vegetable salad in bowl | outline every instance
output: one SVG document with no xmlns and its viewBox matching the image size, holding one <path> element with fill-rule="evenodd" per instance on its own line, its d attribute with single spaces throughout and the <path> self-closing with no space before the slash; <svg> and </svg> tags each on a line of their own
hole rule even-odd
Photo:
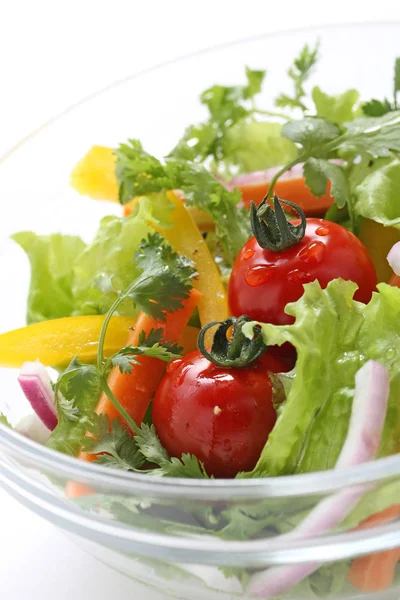
<svg viewBox="0 0 400 600">
<path fill-rule="evenodd" d="M 105 467 L 124 472 L 124 480 L 139 475 L 166 486 L 188 478 L 215 492 L 213 505 L 197 502 L 162 512 L 163 533 L 177 530 L 190 539 L 205 534 L 215 540 L 249 540 L 256 543 L 275 535 L 290 544 L 333 534 L 346 527 L 359 533 L 377 525 L 395 526 L 399 518 L 398 483 L 389 479 L 382 487 L 367 482 L 307 501 L 299 497 L 284 519 L 277 502 L 237 508 L 218 496 L 219 480 L 232 480 L 243 485 L 324 471 L 335 474 L 400 452 L 400 202 L 400 59 L 395 60 L 393 96 L 362 99 L 355 88 L 332 97 L 316 85 L 309 95 L 306 84 L 319 59 L 319 45 L 304 45 L 287 73 L 292 91 L 276 96 L 274 109 L 264 108 L 257 102 L 267 73 L 246 68 L 243 84 L 208 87 L 199 98 L 207 113 L 204 120 L 188 127 L 166 157 L 152 156 L 136 138 L 114 147 L 93 146 L 73 168 L 70 185 L 81 195 L 122 205 L 120 214 L 103 218 L 93 239 L 86 244 L 79 236 L 21 231 L 11 236 L 29 257 L 31 273 L 26 326 L 0 334 L 0 366 L 19 369 L 18 382 L 33 412 L 19 422 L 10 423 L 8 414 L 1 414 L 2 424 L 50 449 L 91 465 L 93 477 Z M 379 597 L 400 582 L 398 538 L 385 545 L 384 551 L 326 564 L 326 558 L 271 563 L 267 569 L 248 564 L 221 567 L 201 578 L 222 597 L 265 598 Z M 128 525 L 133 519 L 148 519 L 162 509 L 153 498 L 129 503 L 128 495 L 107 502 L 88 480 L 71 478 L 62 485 L 67 501 L 100 515 L 108 511 Z M 198 569 L 179 566 L 179 577 L 199 577 Z M 208 581 L 209 577 L 230 581 L 229 587 Z"/>
</svg>

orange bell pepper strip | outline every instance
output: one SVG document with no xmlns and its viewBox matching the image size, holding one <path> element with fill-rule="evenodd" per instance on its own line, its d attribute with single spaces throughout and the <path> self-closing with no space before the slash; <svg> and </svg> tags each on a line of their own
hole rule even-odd
<svg viewBox="0 0 400 600">
<path fill-rule="evenodd" d="M 394 578 L 397 564 L 400 559 L 400 548 L 391 550 L 358 558 L 353 561 L 347 577 L 351 584 L 355 586 L 360 591 L 368 593 L 387 590 L 391 588 Z M 359 530 L 380 526 L 395 520 L 400 517 L 400 504 L 396 504 L 370 517 L 361 523 L 357 528 Z"/>
<path fill-rule="evenodd" d="M 24 362 L 38 360 L 47 366 L 59 367 L 67 365 L 75 355 L 83 362 L 90 363 L 95 361 L 100 333 L 104 319 L 102 315 L 67 317 L 33 324 L 25 327 L 0 334 L 0 367 L 19 368 Z M 107 332 L 104 347 L 104 356 L 109 356 L 121 349 L 125 344 L 130 329 L 137 321 L 132 317 L 112 316 Z M 186 353 L 195 349 L 197 345 L 198 328 L 186 327 L 179 341 Z"/>
<path fill-rule="evenodd" d="M 302 165 L 297 165 L 282 175 L 276 183 L 273 191 L 281 198 L 288 200 L 298 205 L 307 216 L 323 216 L 333 203 L 333 199 L 330 195 L 330 184 L 328 184 L 325 195 L 318 197 L 312 194 L 310 188 L 306 185 Z M 256 172 L 251 174 L 236 177 L 232 182 L 242 193 L 242 200 L 243 204 L 249 207 L 252 200 L 258 205 L 263 199 L 275 174 L 279 171 L 279 168 L 273 168 L 265 171 Z"/>
</svg>

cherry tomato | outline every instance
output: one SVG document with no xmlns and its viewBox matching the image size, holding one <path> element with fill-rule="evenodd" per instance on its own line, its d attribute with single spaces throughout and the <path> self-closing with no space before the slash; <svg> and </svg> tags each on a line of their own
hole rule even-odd
<svg viewBox="0 0 400 600">
<path fill-rule="evenodd" d="M 280 325 L 294 322 L 294 318 L 283 311 L 287 303 L 297 301 L 303 294 L 303 284 L 317 280 L 324 289 L 330 281 L 339 277 L 356 282 L 359 287 L 354 296 L 357 300 L 368 304 L 377 282 L 374 267 L 366 249 L 357 237 L 341 225 L 318 218 L 308 218 L 304 236 L 298 244 L 280 252 L 262 249 L 254 236 L 245 244 L 236 259 L 229 282 L 228 297 L 231 310 L 234 316 L 245 314 L 256 320 Z M 298 225 L 300 221 L 294 220 L 292 225 Z"/>
<path fill-rule="evenodd" d="M 217 366 L 204 357 L 199 351 L 195 351 L 182 358 L 170 363 L 154 397 L 152 414 L 153 422 L 161 442 L 171 456 L 179 457 L 184 453 L 191 453 L 203 462 L 207 473 L 216 477 L 232 478 L 240 471 L 249 471 L 254 467 L 277 419 L 272 400 L 272 383 L 266 368 L 272 368 L 278 371 L 287 369 L 286 365 L 276 357 L 264 358 L 263 362 L 259 361 L 243 368 L 230 369 Z"/>
</svg>

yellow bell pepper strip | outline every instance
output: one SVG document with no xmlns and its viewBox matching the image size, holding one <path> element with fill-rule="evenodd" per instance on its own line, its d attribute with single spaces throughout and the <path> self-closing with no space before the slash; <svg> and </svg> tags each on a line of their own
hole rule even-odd
<svg viewBox="0 0 400 600">
<path fill-rule="evenodd" d="M 20 367 L 24 362 L 38 360 L 47 366 L 59 367 L 67 365 L 75 355 L 83 362 L 93 362 L 96 357 L 99 336 L 104 319 L 103 315 L 94 315 L 62 318 L 33 324 L 0 335 L 0 367 Z M 109 356 L 122 348 L 126 343 L 129 330 L 135 323 L 135 319 L 131 317 L 113 316 L 107 332 L 104 348 L 104 355 Z M 197 338 L 199 330 L 193 327 L 187 327 L 179 343 L 184 347 L 184 353 L 192 352 L 197 346 Z"/>
<path fill-rule="evenodd" d="M 115 174 L 115 163 L 116 159 L 111 148 L 99 146 L 93 146 L 74 168 L 71 174 L 71 184 L 74 189 L 82 195 L 86 195 L 94 199 L 118 202 L 118 185 Z"/>
<path fill-rule="evenodd" d="M 175 192 L 169 191 L 167 194 L 174 207 L 171 217 L 172 226 L 163 227 L 156 223 L 152 222 L 152 226 L 168 241 L 175 250 L 191 259 L 195 265 L 198 275 L 194 282 L 194 287 L 202 293 L 198 306 L 201 325 L 203 326 L 213 321 L 223 321 L 230 316 L 226 293 L 219 270 L 206 244 L 202 235 L 192 217 L 180 199 Z M 129 215 L 140 198 L 136 198 L 125 207 L 125 215 Z M 206 344 L 210 344 L 212 337 L 211 330 L 206 338 Z"/>
<path fill-rule="evenodd" d="M 115 173 L 115 158 L 112 148 L 97 146 L 93 146 L 74 168 L 71 174 L 71 185 L 79 194 L 88 196 L 93 199 L 100 200 L 106 200 L 114 202 L 118 202 L 118 185 Z M 187 207 L 197 225 L 201 231 L 212 231 L 215 227 L 213 221 L 206 212 L 200 210 L 195 207 Z"/>
<path fill-rule="evenodd" d="M 380 223 L 364 218 L 361 223 L 359 233 L 359 237 L 367 249 L 370 255 L 375 267 L 378 283 L 383 282 L 387 282 L 393 274 L 392 270 L 386 259 L 388 253 L 391 248 L 396 242 L 400 241 L 400 231 L 393 227 L 385 227 Z"/>
</svg>

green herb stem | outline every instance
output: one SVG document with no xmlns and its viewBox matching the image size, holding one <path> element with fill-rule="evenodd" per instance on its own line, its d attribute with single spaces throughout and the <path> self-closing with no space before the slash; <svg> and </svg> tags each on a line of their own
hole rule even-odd
<svg viewBox="0 0 400 600">
<path fill-rule="evenodd" d="M 289 121 L 293 118 L 291 116 L 281 112 L 277 111 L 264 110 L 262 109 L 254 108 L 253 111 L 256 114 L 265 115 L 267 116 L 281 118 L 287 121 Z"/>
<path fill-rule="evenodd" d="M 103 352 L 106 333 L 112 316 L 125 296 L 125 294 L 120 295 L 122 296 L 118 296 L 106 314 L 100 333 L 97 354 L 97 368 L 100 374 L 103 372 Z"/>
<path fill-rule="evenodd" d="M 139 430 L 139 428 L 133 419 L 126 410 L 116 397 L 108 385 L 106 378 L 102 374 L 100 379 L 103 390 L 114 407 L 120 415 L 126 422 L 132 431 L 132 432 L 137 433 Z"/>
<path fill-rule="evenodd" d="M 271 180 L 268 190 L 266 194 L 265 199 L 267 199 L 272 196 L 271 195 L 278 180 L 283 174 L 292 168 L 296 165 L 303 161 L 303 158 L 304 157 L 300 156 L 295 159 L 280 169 Z"/>
</svg>

